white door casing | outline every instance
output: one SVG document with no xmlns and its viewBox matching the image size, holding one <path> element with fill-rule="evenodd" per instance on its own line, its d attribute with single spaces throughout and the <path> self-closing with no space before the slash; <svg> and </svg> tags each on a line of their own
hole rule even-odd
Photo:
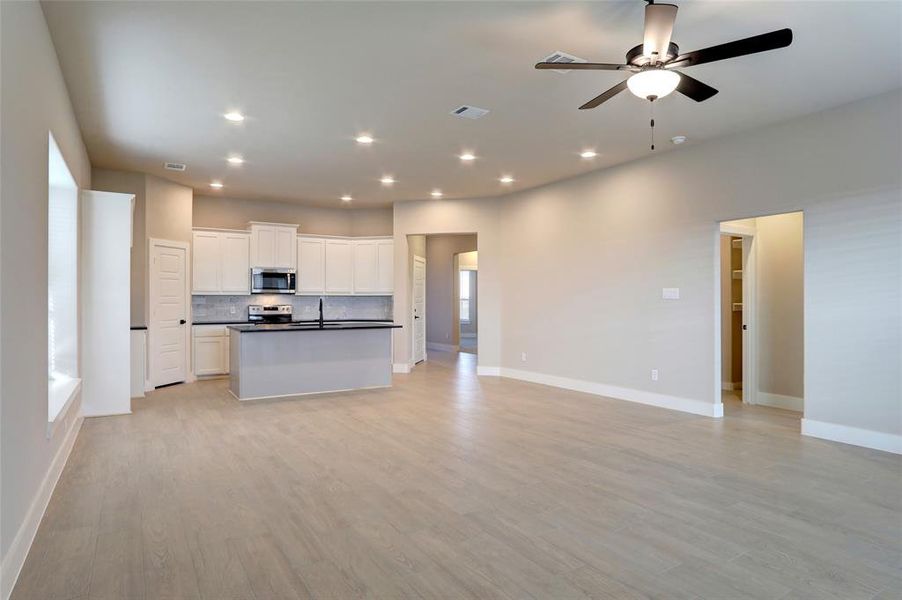
<svg viewBox="0 0 902 600">
<path fill-rule="evenodd" d="M 413 364 L 426 360 L 426 298 L 425 294 L 426 278 L 426 261 L 424 257 L 414 256 L 413 273 L 413 344 Z"/>
<path fill-rule="evenodd" d="M 187 355 L 189 328 L 187 324 L 188 310 L 187 266 L 188 254 L 188 243 L 153 239 L 149 241 L 150 247 L 150 319 L 149 326 L 151 383 L 154 387 L 185 381 L 187 377 Z"/>
</svg>

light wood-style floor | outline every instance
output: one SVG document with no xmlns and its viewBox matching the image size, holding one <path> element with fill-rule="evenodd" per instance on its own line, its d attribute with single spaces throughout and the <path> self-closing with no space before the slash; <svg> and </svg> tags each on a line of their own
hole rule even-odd
<svg viewBox="0 0 902 600">
<path fill-rule="evenodd" d="M 49 507 L 13 596 L 14 600 L 156 599 L 413 598 L 715 598 L 900 598 L 902 584 L 902 460 L 896 456 L 799 436 L 798 414 L 728 403 L 726 419 L 716 420 L 509 380 L 473 376 L 475 355 L 429 352 L 430 361 L 396 380 L 394 389 L 241 406 L 227 394 L 224 379 L 158 390 L 136 404 L 133 416 L 87 419 Z"/>
</svg>

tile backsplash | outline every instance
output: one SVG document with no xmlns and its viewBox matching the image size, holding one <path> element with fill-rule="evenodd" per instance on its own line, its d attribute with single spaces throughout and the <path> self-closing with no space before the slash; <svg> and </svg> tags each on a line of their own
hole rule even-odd
<svg viewBox="0 0 902 600">
<path fill-rule="evenodd" d="M 192 317 L 194 323 L 225 321 L 243 321 L 247 319 L 248 306 L 254 304 L 291 304 L 293 308 L 293 319 L 298 320 L 310 320 L 318 318 L 319 296 L 266 295 L 236 296 L 216 296 L 194 295 L 192 299 Z M 324 316 L 326 320 L 353 319 L 392 319 L 393 300 L 392 296 L 324 296 Z"/>
</svg>

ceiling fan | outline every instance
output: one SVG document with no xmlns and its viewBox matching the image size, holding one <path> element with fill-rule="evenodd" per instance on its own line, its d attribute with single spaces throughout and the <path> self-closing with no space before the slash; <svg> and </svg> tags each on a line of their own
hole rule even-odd
<svg viewBox="0 0 902 600">
<path fill-rule="evenodd" d="M 786 28 L 682 54 L 671 38 L 678 7 L 672 4 L 657 4 L 652 0 L 646 0 L 644 42 L 627 51 L 624 64 L 599 63 L 576 63 L 540 62 L 535 65 L 536 69 L 601 70 L 626 71 L 633 75 L 579 107 L 583 109 L 593 109 L 628 88 L 637 97 L 653 101 L 667 95 L 675 90 L 699 103 L 717 94 L 718 90 L 675 69 L 758 53 L 790 46 L 793 37 L 791 29 Z"/>
</svg>

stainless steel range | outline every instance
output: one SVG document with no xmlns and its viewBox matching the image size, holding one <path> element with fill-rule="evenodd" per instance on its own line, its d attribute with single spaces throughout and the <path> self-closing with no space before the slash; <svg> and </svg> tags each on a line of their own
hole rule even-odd
<svg viewBox="0 0 902 600">
<path fill-rule="evenodd" d="M 291 323 L 293 311 L 292 305 L 250 305 L 248 308 L 248 321 L 257 324 L 282 323 Z"/>
</svg>

